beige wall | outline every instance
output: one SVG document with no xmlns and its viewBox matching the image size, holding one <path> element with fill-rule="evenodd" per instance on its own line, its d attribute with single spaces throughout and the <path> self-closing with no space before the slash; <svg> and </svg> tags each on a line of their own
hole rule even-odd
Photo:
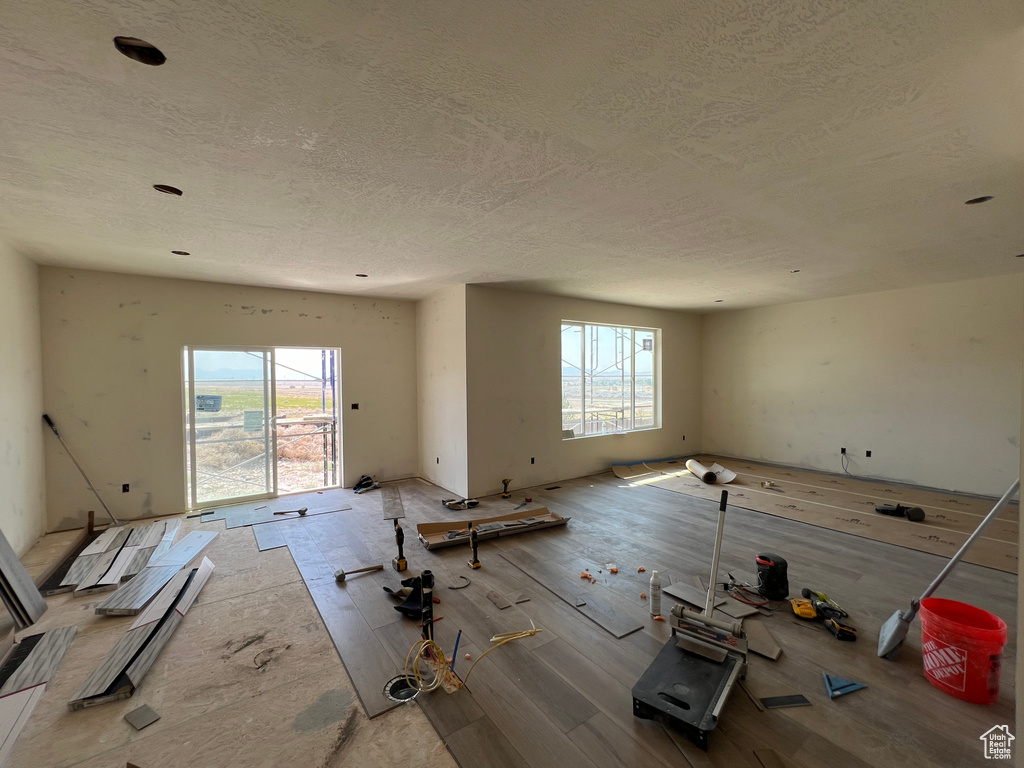
<svg viewBox="0 0 1024 768">
<path fill-rule="evenodd" d="M 0 377 L 0 438 L 3 444 L 0 459 L 0 528 L 18 555 L 23 555 L 46 529 L 43 447 L 44 431 L 48 432 L 41 419 L 43 408 L 41 392 L 40 325 L 38 291 L 38 270 L 36 265 L 0 244 Z"/>
<path fill-rule="evenodd" d="M 441 291 L 417 303 L 417 361 L 419 448 L 419 471 L 421 477 L 457 495 L 468 496 L 467 455 L 467 429 L 466 286 L 460 285 Z"/>
<path fill-rule="evenodd" d="M 614 462 L 658 458 L 694 452 L 700 447 L 700 383 L 701 379 L 700 318 L 690 314 L 511 291 L 472 285 L 467 287 L 469 492 L 477 497 L 501 490 L 501 478 L 513 477 L 512 489 L 604 471 Z M 566 320 L 662 328 L 662 428 L 628 434 L 561 440 L 560 322 Z"/>
<path fill-rule="evenodd" d="M 415 306 L 410 302 L 184 281 L 45 267 L 40 270 L 44 404 L 114 513 L 125 518 L 180 512 L 185 502 L 184 442 L 182 422 L 182 345 L 255 345 L 341 348 L 341 401 L 344 484 L 349 486 L 363 473 L 385 480 L 417 474 Z M 51 441 L 47 444 L 46 482 L 50 529 L 68 527 L 81 522 L 84 511 L 98 506 L 66 458 Z M 120 484 L 128 482 L 132 491 L 122 495 Z"/>
<path fill-rule="evenodd" d="M 841 472 L 839 447 L 847 447 L 851 473 L 979 494 L 1001 495 L 1019 473 L 1021 407 L 1022 279 L 1018 275 L 708 315 L 704 327 L 704 449 L 710 452 Z"/>
</svg>

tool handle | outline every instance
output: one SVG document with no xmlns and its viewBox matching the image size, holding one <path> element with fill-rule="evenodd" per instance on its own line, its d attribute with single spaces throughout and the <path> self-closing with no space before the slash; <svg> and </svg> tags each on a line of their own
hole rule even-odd
<svg viewBox="0 0 1024 768">
<path fill-rule="evenodd" d="M 379 570 L 383 570 L 383 564 L 379 564 L 381 565 L 376 565 L 352 570 L 348 570 L 344 573 L 349 574 L 354 574 L 366 572 Z"/>
<path fill-rule="evenodd" d="M 959 561 L 973 543 L 995 519 L 999 515 L 1009 502 L 1011 498 L 1020 488 L 1020 479 L 1018 478 L 1008 489 L 961 547 L 927 588 L 918 600 L 918 604 L 933 594 L 942 583 L 948 574 Z"/>
<path fill-rule="evenodd" d="M 715 592 L 724 525 L 728 494 L 727 490 L 723 490 L 721 497 L 719 511 L 719 518 L 712 563 L 711 578 L 708 589 L 705 610 L 705 616 L 712 617 L 713 615 Z"/>
<path fill-rule="evenodd" d="M 51 429 L 58 438 L 60 435 L 55 425 L 51 419 L 45 412 L 42 416 L 43 419 L 46 423 Z"/>
</svg>

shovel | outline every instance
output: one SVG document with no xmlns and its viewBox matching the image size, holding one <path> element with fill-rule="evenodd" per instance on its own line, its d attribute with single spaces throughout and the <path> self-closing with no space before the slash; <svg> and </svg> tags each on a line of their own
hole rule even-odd
<svg viewBox="0 0 1024 768">
<path fill-rule="evenodd" d="M 1021 485 L 1019 477 L 1003 495 L 970 536 L 918 599 L 912 601 L 909 611 L 896 611 L 882 626 L 879 633 L 878 656 L 893 660 L 898 657 L 908 633 L 910 625 L 918 613 L 921 601 L 931 596 L 973 543 L 1002 511 Z"/>
</svg>

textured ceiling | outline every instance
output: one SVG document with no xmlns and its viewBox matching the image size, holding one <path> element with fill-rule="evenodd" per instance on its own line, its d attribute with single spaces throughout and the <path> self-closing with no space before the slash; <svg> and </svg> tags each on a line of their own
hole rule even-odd
<svg viewBox="0 0 1024 768">
<path fill-rule="evenodd" d="M 447 284 L 480 282 L 643 305 L 704 310 L 760 305 L 1017 272 L 1024 266 L 1024 160 L 1024 28 L 1018 0 L 886 0 L 530 1 L 356 2 L 295 0 L 0 0 L 0 238 L 40 263 L 230 282 L 416 298 Z M 119 55 L 111 41 L 116 34 L 144 38 L 165 52 L 167 64 L 150 68 Z M 186 194 L 178 199 L 152 191 L 154 182 L 179 186 Z M 983 206 L 962 204 L 979 194 L 996 196 Z"/>
</svg>

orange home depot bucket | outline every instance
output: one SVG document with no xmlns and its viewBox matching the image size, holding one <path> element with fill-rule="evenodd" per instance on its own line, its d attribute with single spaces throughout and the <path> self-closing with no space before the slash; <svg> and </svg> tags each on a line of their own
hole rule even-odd
<svg viewBox="0 0 1024 768">
<path fill-rule="evenodd" d="M 1002 650 L 1007 638 L 1007 625 L 1000 617 L 969 604 L 941 598 L 926 598 L 920 604 L 920 615 L 922 626 L 922 646 L 925 677 L 936 687 L 950 695 L 969 702 L 988 705 L 995 703 L 998 697 Z"/>
</svg>

